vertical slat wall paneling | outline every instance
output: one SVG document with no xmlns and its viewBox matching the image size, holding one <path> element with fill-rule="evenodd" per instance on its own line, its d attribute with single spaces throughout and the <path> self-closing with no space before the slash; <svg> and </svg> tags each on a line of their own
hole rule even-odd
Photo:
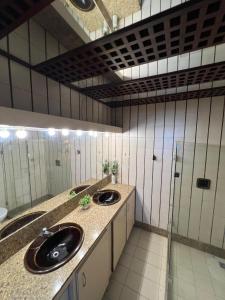
<svg viewBox="0 0 225 300">
<path fill-rule="evenodd" d="M 163 140 L 165 121 L 165 103 L 161 103 L 156 105 L 155 129 L 154 150 L 154 154 L 156 157 L 156 159 L 154 163 L 153 186 L 152 195 L 152 199 L 151 220 L 151 225 L 156 226 L 160 225 L 159 224 L 159 213 L 161 198 L 161 178 L 163 154 L 163 144 L 164 140 Z"/>
<path fill-rule="evenodd" d="M 122 173 L 122 134 L 118 133 L 117 132 L 115 141 L 116 147 L 116 160 L 118 163 L 118 182 L 121 183 Z"/>
<path fill-rule="evenodd" d="M 224 97 L 216 97 L 212 99 L 210 119 L 209 128 L 208 140 L 208 144 L 205 174 L 205 178 L 211 179 L 211 185 L 210 190 L 203 190 L 203 194 L 201 206 L 201 212 L 199 230 L 199 240 L 206 243 L 210 244 L 210 239 L 212 222 L 215 196 L 217 180 L 218 165 L 219 157 L 221 134 L 222 123 L 224 106 Z"/>
<path fill-rule="evenodd" d="M 163 160 L 162 178 L 161 195 L 160 218 L 159 228 L 167 229 L 168 222 L 169 200 L 170 195 L 171 181 L 173 178 L 171 172 L 173 160 L 173 135 L 174 125 L 175 107 L 175 103 L 173 102 L 169 102 L 171 103 L 166 103 L 165 109 L 165 114 L 164 137 Z"/>
<path fill-rule="evenodd" d="M 143 222 L 147 224 L 150 224 L 152 196 L 152 192 L 153 186 L 152 187 L 153 179 L 153 169 L 154 171 L 153 165 L 154 163 L 153 158 L 154 150 L 155 128 L 155 105 L 147 105 L 146 110 L 147 110 L 146 129 L 145 153 L 145 167 L 144 188 L 144 200 L 145 198 L 143 209 Z"/>
<path fill-rule="evenodd" d="M 102 179 L 103 175 L 102 171 L 103 155 L 103 133 L 98 133 L 96 140 L 97 138 L 97 179 Z"/>
<path fill-rule="evenodd" d="M 176 103 L 175 124 L 174 137 L 174 141 L 176 141 L 177 153 L 176 161 L 174 161 L 174 164 L 176 164 L 176 172 L 180 173 L 179 174 L 179 178 L 175 178 L 175 182 L 174 191 L 170 194 L 174 194 L 174 198 L 173 217 L 173 232 L 177 232 L 177 229 L 179 213 L 180 203 L 179 204 L 180 194 L 181 185 L 182 175 L 181 177 L 183 162 L 183 141 L 185 133 L 186 109 L 186 101 L 184 100 L 185 101 L 180 101 Z M 173 166 L 173 170 L 175 170 L 175 166 Z M 174 154 L 175 156 L 175 152 L 174 150 Z M 175 151 L 175 146 L 174 149 Z"/>
<path fill-rule="evenodd" d="M 130 152 L 129 161 L 129 184 L 135 186 L 136 186 L 136 182 L 137 174 L 136 175 L 137 165 L 136 161 L 137 155 L 137 134 L 138 114 L 138 106 L 131 106 L 130 110 L 130 121 L 129 128 L 130 132 L 129 143 Z"/>
<path fill-rule="evenodd" d="M 197 127 L 197 131 L 195 151 L 194 170 L 192 188 L 192 193 L 190 213 L 189 224 L 189 228 L 188 235 L 190 238 L 197 239 L 199 238 L 199 232 L 200 220 L 202 204 L 203 194 L 203 190 L 196 187 L 197 178 L 204 178 L 205 174 L 205 170 L 206 164 L 208 139 L 209 126 L 211 105 L 211 99 L 207 98 L 199 100 L 198 120 Z"/>
<path fill-rule="evenodd" d="M 0 147 L 0 203 L 1 207 L 7 207 L 8 205 L 6 189 L 5 171 L 3 151 L 3 146 L 1 142 Z"/>
<path fill-rule="evenodd" d="M 1 92 L 0 105 L 3 106 L 7 107 L 11 107 L 12 104 L 11 99 L 10 85 L 9 68 L 9 62 L 7 58 L 0 56 L 0 64 L 1 68 L 0 77 L 0 88 Z"/>
<path fill-rule="evenodd" d="M 179 216 L 178 225 L 177 223 L 178 229 L 178 233 L 182 235 L 187 236 L 189 216 L 191 196 L 192 186 L 192 179 L 194 158 L 195 148 L 195 141 L 197 121 L 198 105 L 198 99 L 187 100 L 186 124 L 185 131 L 185 137 L 183 158 L 182 175 L 182 184 L 180 192 Z"/>
<path fill-rule="evenodd" d="M 109 161 L 109 134 L 104 134 L 103 132 L 103 141 L 102 145 L 103 149 L 102 147 L 103 159 L 103 164 L 106 160 Z"/>
<path fill-rule="evenodd" d="M 73 90 L 71 90 L 71 98 L 72 114 L 72 118 L 74 119 L 78 119 L 80 118 L 79 109 L 80 104 L 79 101 L 80 103 L 79 97 L 79 93 Z"/>
<path fill-rule="evenodd" d="M 143 217 L 144 195 L 144 187 L 145 165 L 145 145 L 146 123 L 146 105 L 142 105 L 138 107 L 138 117 L 137 138 L 137 163 L 136 161 L 138 168 L 137 167 L 136 182 L 136 220 L 142 222 Z"/>
<path fill-rule="evenodd" d="M 20 161 L 18 153 L 18 147 L 16 143 L 15 143 L 8 142 L 3 145 L 3 155 L 5 166 L 6 182 L 8 205 L 9 210 L 14 209 L 16 206 L 20 204 L 18 199 L 22 194 L 22 182 L 18 187 L 18 184 L 16 184 L 16 180 L 21 177 L 21 168 Z M 10 191 L 10 186 L 15 187 L 11 190 Z M 15 166 L 16 168 L 15 173 L 14 170 Z"/>
<path fill-rule="evenodd" d="M 75 155 L 74 138 L 73 134 L 72 136 L 69 137 L 70 141 L 69 140 L 70 146 L 71 160 L 70 164 L 71 162 L 71 185 L 72 187 L 76 185 L 76 175 L 75 171 L 76 171 L 75 165 L 76 161 Z"/>
<path fill-rule="evenodd" d="M 130 106 L 123 108 L 123 126 L 122 145 L 122 183 L 124 184 L 128 184 L 128 180 L 129 164 L 129 140 L 130 132 L 129 134 L 130 120 Z"/>
<path fill-rule="evenodd" d="M 81 177 L 81 182 L 85 181 L 86 175 L 85 159 L 86 153 L 85 136 L 86 135 L 82 135 L 80 138 L 80 151 L 81 167 L 81 171 L 80 169 Z"/>
<path fill-rule="evenodd" d="M 224 220 L 225 212 L 225 203 L 224 199 L 225 189 L 224 181 L 225 175 L 225 167 L 224 169 L 225 163 L 225 124 L 224 120 L 225 116 L 223 115 L 222 133 L 220 150 L 219 155 L 218 175 L 216 187 L 215 202 L 214 201 L 213 217 L 212 224 L 210 241 L 212 245 L 222 248 L 225 248 L 224 240 L 225 228 Z"/>
<path fill-rule="evenodd" d="M 70 89 L 62 85 L 61 86 L 61 106 L 62 110 L 61 115 L 64 117 L 70 118 L 71 113 L 70 108 Z"/>
<path fill-rule="evenodd" d="M 87 180 L 91 178 L 91 150 L 92 152 L 91 145 L 91 137 L 90 135 L 86 135 L 85 138 L 86 142 L 85 140 L 85 161 L 86 165 L 85 180 Z"/>
<path fill-rule="evenodd" d="M 93 136 L 91 138 L 91 142 L 90 146 L 91 150 L 91 178 L 97 178 L 97 137 Z"/>
<path fill-rule="evenodd" d="M 81 182 L 81 148 L 80 137 L 76 136 L 75 139 L 75 144 L 76 160 L 76 183 L 79 185 Z"/>
</svg>

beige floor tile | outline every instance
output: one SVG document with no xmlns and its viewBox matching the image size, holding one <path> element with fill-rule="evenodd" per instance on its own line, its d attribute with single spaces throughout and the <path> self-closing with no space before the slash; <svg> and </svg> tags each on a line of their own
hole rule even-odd
<svg viewBox="0 0 225 300">
<path fill-rule="evenodd" d="M 123 287 L 124 286 L 116 281 L 112 280 L 111 280 L 104 296 L 104 299 L 111 300 L 118 300 L 120 297 L 121 292 L 122 292 Z"/>
<path fill-rule="evenodd" d="M 123 253 L 133 256 L 136 249 L 136 245 L 134 245 L 129 242 L 127 242 L 126 247 L 125 245 L 124 252 Z"/>
<path fill-rule="evenodd" d="M 152 252 L 148 251 L 145 250 L 139 247 L 137 247 L 134 254 L 135 257 L 143 261 L 153 265 L 159 268 L 161 268 L 162 264 L 162 257 Z"/>
<path fill-rule="evenodd" d="M 121 295 L 120 300 L 146 300 L 149 298 L 146 298 L 138 293 L 137 293 L 130 289 L 126 287 L 124 287 L 124 288 Z"/>
<path fill-rule="evenodd" d="M 122 254 L 119 261 L 119 265 L 122 265 L 128 268 L 129 268 L 130 265 L 132 260 L 132 256 L 128 255 L 129 254 L 122 253 Z"/>
<path fill-rule="evenodd" d="M 117 281 L 121 283 L 122 284 L 124 284 L 125 283 L 128 272 L 128 268 L 122 265 L 118 265 L 112 275 L 112 279 Z"/>
</svg>

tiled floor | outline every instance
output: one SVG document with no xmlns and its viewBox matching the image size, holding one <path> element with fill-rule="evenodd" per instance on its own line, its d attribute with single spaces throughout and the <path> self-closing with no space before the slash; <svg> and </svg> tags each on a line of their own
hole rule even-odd
<svg viewBox="0 0 225 300">
<path fill-rule="evenodd" d="M 167 238 L 143 230 L 135 227 L 133 230 L 121 257 L 116 269 L 112 275 L 109 285 L 103 298 L 105 300 L 164 300 L 165 289 L 167 254 Z"/>
<path fill-rule="evenodd" d="M 222 269 L 219 265 L 219 261 L 224 262 L 225 264 L 225 260 L 219 258 L 214 256 L 184 245 L 173 241 L 172 250 L 172 262 L 173 284 L 171 292 L 171 300 L 225 300 L 225 269 Z"/>
</svg>

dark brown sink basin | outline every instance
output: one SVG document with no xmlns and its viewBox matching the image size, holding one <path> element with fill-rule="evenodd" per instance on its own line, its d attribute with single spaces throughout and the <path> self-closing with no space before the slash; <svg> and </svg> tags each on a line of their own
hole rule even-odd
<svg viewBox="0 0 225 300">
<path fill-rule="evenodd" d="M 83 229 L 78 225 L 74 223 L 64 223 L 53 227 L 48 230 L 49 235 L 48 237 L 39 235 L 36 239 L 31 245 L 27 251 L 24 258 L 24 263 L 27 270 L 33 273 L 41 274 L 50 272 L 57 269 L 63 265 L 71 259 L 78 251 L 83 243 L 84 235 Z"/>
<path fill-rule="evenodd" d="M 114 190 L 104 190 L 96 192 L 93 196 L 93 200 L 96 204 L 101 205 L 107 206 L 110 205 L 117 203 L 121 198 L 121 197 L 120 193 Z"/>
<path fill-rule="evenodd" d="M 31 213 L 30 213 L 20 217 L 16 219 L 9 223 L 4 227 L 2 229 L 0 232 L 0 239 L 2 239 L 7 236 L 24 226 L 29 223 L 36 219 L 45 213 L 45 211 L 39 211 Z"/>
<path fill-rule="evenodd" d="M 89 185 L 82 185 L 80 186 L 79 186 L 71 190 L 70 193 L 71 194 L 74 192 L 77 194 L 81 192 L 87 188 L 91 186 Z"/>
</svg>

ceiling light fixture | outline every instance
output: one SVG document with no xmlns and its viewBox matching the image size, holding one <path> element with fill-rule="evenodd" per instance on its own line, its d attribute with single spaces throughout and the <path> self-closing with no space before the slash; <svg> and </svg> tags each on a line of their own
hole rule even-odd
<svg viewBox="0 0 225 300">
<path fill-rule="evenodd" d="M 27 136 L 27 132 L 24 130 L 17 130 L 16 133 L 17 138 L 22 139 L 26 138 Z"/>
<path fill-rule="evenodd" d="M 95 4 L 93 0 L 70 0 L 70 1 L 77 9 L 87 12 L 93 10 L 95 6 Z"/>
<path fill-rule="evenodd" d="M 54 136 L 56 132 L 54 128 L 49 128 L 48 131 L 49 136 Z"/>
<path fill-rule="evenodd" d="M 64 136 L 68 136 L 69 134 L 69 130 L 67 129 L 62 129 L 62 135 Z"/>
<path fill-rule="evenodd" d="M 77 136 L 81 136 L 83 132 L 81 130 L 77 130 L 76 133 Z"/>
<path fill-rule="evenodd" d="M 10 134 L 8 130 L 1 130 L 0 133 L 0 137 L 6 139 L 4 138 L 8 138 Z"/>
</svg>

